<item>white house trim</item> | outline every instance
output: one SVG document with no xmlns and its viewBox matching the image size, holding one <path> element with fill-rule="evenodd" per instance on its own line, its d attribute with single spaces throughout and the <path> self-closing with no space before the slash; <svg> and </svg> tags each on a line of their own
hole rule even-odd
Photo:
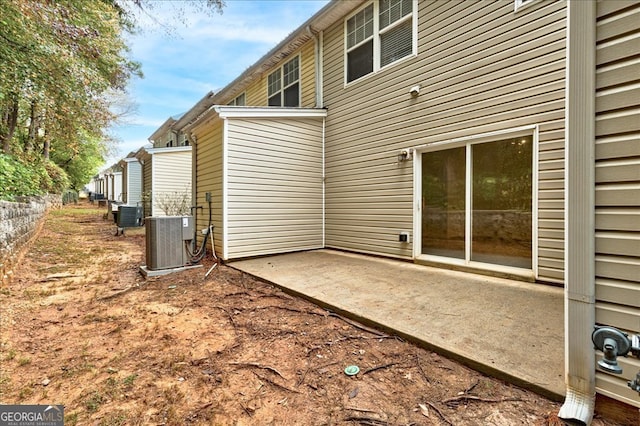
<svg viewBox="0 0 640 426">
<path fill-rule="evenodd" d="M 487 270 L 528 279 L 538 278 L 538 217 L 538 191 L 539 169 L 538 159 L 539 141 L 539 125 L 529 125 L 473 135 L 418 145 L 407 149 L 413 153 L 414 180 L 413 184 L 414 192 L 413 255 L 414 259 L 443 264 Z M 465 195 L 465 203 L 467 207 L 465 211 L 465 259 L 460 259 L 431 255 L 422 254 L 421 248 L 422 234 L 421 220 L 422 168 L 421 157 L 422 153 L 457 147 L 466 146 L 466 173 L 465 182 L 471 182 L 471 157 L 470 152 L 472 145 L 504 138 L 518 137 L 519 136 L 532 136 L 532 269 L 525 269 L 509 266 L 471 261 L 471 245 L 468 241 L 471 237 L 471 196 L 471 191 L 467 191 Z"/>
<path fill-rule="evenodd" d="M 222 148 L 222 166 L 223 170 L 222 181 L 222 228 L 223 251 L 223 259 L 228 259 L 229 255 L 229 240 L 228 233 L 229 235 L 228 216 L 228 197 L 229 199 L 228 190 L 228 171 L 229 167 L 228 162 L 228 120 L 224 116 L 223 121 Z"/>
<path fill-rule="evenodd" d="M 323 118 L 327 116 L 327 109 L 307 108 L 268 107 L 243 107 L 221 106 L 214 106 L 213 109 L 222 119 L 231 118 L 315 118 L 313 117 Z"/>
<path fill-rule="evenodd" d="M 170 147 L 152 148 L 144 148 L 145 151 L 150 154 L 158 154 L 170 152 L 182 152 L 189 151 L 191 150 L 191 146 L 178 146 L 174 147 Z"/>
</svg>

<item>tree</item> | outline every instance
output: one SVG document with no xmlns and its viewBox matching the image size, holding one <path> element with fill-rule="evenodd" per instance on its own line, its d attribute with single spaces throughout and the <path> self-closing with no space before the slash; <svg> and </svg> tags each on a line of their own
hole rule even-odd
<svg viewBox="0 0 640 426">
<path fill-rule="evenodd" d="M 153 15 L 154 0 L 0 0 L 0 149 L 5 153 L 28 159 L 37 156 L 54 161 L 72 176 L 73 185 L 94 166 L 93 175 L 112 141 L 105 132 L 108 126 L 120 113 L 113 107 L 115 99 L 121 99 L 131 78 L 142 76 L 139 64 L 129 59 L 124 33 L 135 31 L 138 13 Z M 209 13 L 221 12 L 224 5 L 223 0 L 191 1 L 175 3 L 178 10 L 194 9 Z"/>
<path fill-rule="evenodd" d="M 19 152 L 40 151 L 45 158 L 57 142 L 83 143 L 72 138 L 81 134 L 99 135 L 112 118 L 104 94 L 109 90 L 124 90 L 129 79 L 140 74 L 138 64 L 126 58 L 127 48 L 123 40 L 119 17 L 116 10 L 107 4 L 99 2 L 81 2 L 70 0 L 59 0 L 55 2 L 26 0 L 0 0 L 0 38 L 6 43 L 0 43 L 0 119 L 0 138 L 4 152 L 9 153 L 15 150 Z"/>
</svg>

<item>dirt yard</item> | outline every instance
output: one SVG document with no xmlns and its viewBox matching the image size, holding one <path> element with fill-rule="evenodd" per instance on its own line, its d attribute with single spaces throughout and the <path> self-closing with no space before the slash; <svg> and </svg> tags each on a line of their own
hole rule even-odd
<svg viewBox="0 0 640 426">
<path fill-rule="evenodd" d="M 540 396 L 486 376 L 395 337 L 359 325 L 223 265 L 204 278 L 213 261 L 206 259 L 203 268 L 146 280 L 137 271 L 144 262 L 144 229 L 127 230 L 124 236 L 115 236 L 115 225 L 101 218 L 104 210 L 83 203 L 50 213 L 37 237 L 25 253 L 11 283 L 0 290 L 0 404 L 64 404 L 66 425 L 367 425 L 561 425 L 556 416 L 559 405 Z M 345 367 L 359 365 L 359 374 L 347 376 Z M 605 420 L 595 419 L 594 425 L 613 425 Z"/>
</svg>

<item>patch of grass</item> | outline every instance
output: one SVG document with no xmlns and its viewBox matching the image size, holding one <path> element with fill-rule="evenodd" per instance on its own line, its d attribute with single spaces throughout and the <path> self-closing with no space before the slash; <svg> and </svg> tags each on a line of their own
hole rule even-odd
<svg viewBox="0 0 640 426">
<path fill-rule="evenodd" d="M 10 349 L 7 353 L 5 357 L 5 360 L 9 361 L 15 359 L 17 353 L 16 353 L 15 349 Z"/>
<path fill-rule="evenodd" d="M 72 413 L 65 415 L 64 422 L 65 425 L 68 426 L 76 426 L 78 422 L 78 413 Z"/>
<path fill-rule="evenodd" d="M 48 297 L 56 294 L 58 290 L 51 288 L 47 289 L 41 289 L 39 292 L 39 296 L 42 297 Z"/>
<path fill-rule="evenodd" d="M 0 394 L 3 394 L 5 391 L 5 389 L 8 389 L 8 386 L 11 382 L 11 378 L 2 374 L 0 374 Z"/>
<path fill-rule="evenodd" d="M 119 385 L 118 380 L 114 377 L 109 377 L 105 382 L 105 393 L 112 397 L 112 398 L 116 396 L 118 394 L 119 390 Z"/>
<path fill-rule="evenodd" d="M 101 426 L 123 426 L 128 424 L 128 418 L 126 414 L 121 412 L 117 412 L 109 415 L 105 418 L 98 424 Z"/>
<path fill-rule="evenodd" d="M 29 397 L 33 395 L 33 389 L 29 387 L 26 387 L 21 389 L 18 395 L 18 399 L 21 400 L 22 400 Z"/>
<path fill-rule="evenodd" d="M 132 374 L 123 379 L 123 385 L 127 387 L 128 388 L 132 387 L 135 380 L 138 377 L 137 374 Z"/>
<path fill-rule="evenodd" d="M 85 402 L 85 408 L 91 413 L 93 413 L 99 410 L 100 406 L 105 402 L 105 399 L 103 395 L 96 391 L 97 392 L 93 392 Z"/>
<path fill-rule="evenodd" d="M 27 357 L 22 357 L 18 359 L 18 365 L 21 366 L 25 366 L 31 364 L 31 358 Z"/>
</svg>

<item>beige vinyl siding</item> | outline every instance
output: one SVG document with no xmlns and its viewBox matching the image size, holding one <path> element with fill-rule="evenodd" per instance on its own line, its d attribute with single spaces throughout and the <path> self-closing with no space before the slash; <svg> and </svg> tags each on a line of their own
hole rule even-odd
<svg viewBox="0 0 640 426">
<path fill-rule="evenodd" d="M 595 246 L 596 252 L 596 323 L 617 327 L 631 333 L 640 333 L 640 27 L 640 3 L 629 1 L 605 1 L 597 4 L 596 49 L 596 162 L 595 166 L 596 192 Z M 640 369 L 640 361 L 636 358 L 619 358 L 618 362 L 623 369 L 622 375 L 611 375 L 598 370 L 596 376 L 596 385 L 598 392 L 640 408 L 640 399 L 637 393 L 627 387 L 627 381 L 632 380 Z"/>
<path fill-rule="evenodd" d="M 128 199 L 128 189 L 129 185 L 128 184 L 129 164 L 125 162 L 125 166 L 123 167 L 122 182 L 123 188 L 122 201 L 126 203 Z"/>
<path fill-rule="evenodd" d="M 265 106 L 268 104 L 267 93 L 267 87 L 266 82 L 267 80 L 266 75 L 255 81 L 245 90 L 246 96 L 246 106 Z"/>
<path fill-rule="evenodd" d="M 148 155 L 145 160 L 142 168 L 143 180 L 143 199 L 145 200 L 143 204 L 144 206 L 144 215 L 145 217 L 154 215 L 153 214 L 150 197 L 152 193 L 152 169 L 153 157 Z"/>
<path fill-rule="evenodd" d="M 181 151 L 172 151 L 153 154 L 153 180 L 152 182 L 153 216 L 163 216 L 167 214 L 162 207 L 168 203 L 185 201 L 189 207 L 191 204 L 191 189 L 192 171 L 191 149 L 186 150 L 180 147 Z"/>
<path fill-rule="evenodd" d="M 300 67 L 301 107 L 308 108 L 315 107 L 315 49 L 313 39 L 299 49 L 286 57 L 279 63 L 280 67 L 285 62 L 300 54 Z M 275 68 L 267 71 L 258 79 L 247 87 L 245 91 L 246 95 L 246 102 L 247 106 L 265 106 L 268 104 L 267 89 L 267 76 L 276 69 Z"/>
<path fill-rule="evenodd" d="M 204 207 L 198 211 L 197 229 L 205 229 L 208 225 L 208 205 L 205 193 L 211 193 L 212 221 L 217 256 L 222 257 L 224 247 L 222 235 L 223 227 L 223 162 L 222 158 L 223 148 L 223 120 L 215 118 L 198 127 L 194 131 L 197 142 L 194 146 L 196 159 L 196 205 Z M 210 242 L 206 241 L 210 250 Z"/>
<path fill-rule="evenodd" d="M 406 258 L 412 257 L 412 246 L 398 242 L 398 231 L 413 229 L 413 172 L 411 162 L 398 164 L 396 158 L 400 150 L 407 147 L 529 125 L 539 125 L 539 220 L 538 227 L 540 280 L 561 282 L 563 278 L 564 131 L 565 3 L 540 1 L 514 14 L 513 2 L 459 1 L 419 1 L 418 6 L 418 56 L 408 58 L 345 86 L 343 22 L 336 23 L 324 34 L 325 102 L 328 107 L 326 168 L 326 240 L 327 246 Z M 409 94 L 410 86 L 421 84 L 421 94 L 414 100 Z"/>
<path fill-rule="evenodd" d="M 228 122 L 227 183 L 228 201 L 227 206 L 228 258 L 236 258 L 319 248 L 323 248 L 322 155 L 322 119 L 278 118 L 263 119 L 229 118 Z"/>
<path fill-rule="evenodd" d="M 301 61 L 300 69 L 301 73 L 300 75 L 301 83 L 301 107 L 306 108 L 311 108 L 316 107 L 315 73 L 315 47 L 313 39 L 312 41 L 308 42 L 300 49 Z"/>
</svg>

